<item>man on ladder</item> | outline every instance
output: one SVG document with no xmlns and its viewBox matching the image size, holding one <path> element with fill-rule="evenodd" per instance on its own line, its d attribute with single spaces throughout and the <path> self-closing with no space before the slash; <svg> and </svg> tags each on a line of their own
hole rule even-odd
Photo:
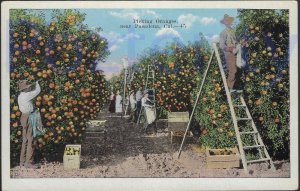
<svg viewBox="0 0 300 191">
<path fill-rule="evenodd" d="M 236 37 L 234 31 L 231 27 L 234 18 L 229 16 L 230 15 L 225 14 L 223 19 L 220 22 L 225 25 L 226 28 L 221 32 L 220 37 L 220 49 L 222 50 L 225 57 L 226 64 L 228 71 L 228 73 L 227 82 L 230 93 L 235 92 L 240 93 L 243 91 L 234 89 L 234 87 L 236 80 L 237 67 L 236 62 L 236 54 L 235 56 L 237 42 Z"/>
<path fill-rule="evenodd" d="M 242 91 L 234 90 L 235 76 L 237 70 L 236 66 L 235 55 L 236 41 L 235 36 L 230 26 L 232 24 L 233 18 L 228 16 L 229 15 L 224 15 L 224 19 L 220 22 L 225 24 L 227 28 L 222 32 L 220 40 L 220 45 L 222 50 L 225 51 L 225 58 L 229 73 L 227 80 L 223 69 L 219 51 L 217 47 L 216 43 L 213 43 L 213 50 L 207 67 L 204 74 L 197 96 L 190 119 L 187 126 L 179 151 L 178 157 L 179 159 L 182 149 L 183 145 L 193 117 L 205 80 L 214 56 L 216 57 L 223 83 L 225 87 L 225 91 L 228 102 L 233 123 L 240 153 L 243 166 L 245 172 L 248 173 L 248 169 L 247 165 L 252 163 L 261 162 L 268 162 L 272 170 L 274 171 L 275 167 L 271 158 L 265 146 L 258 130 L 254 122 L 250 112 L 242 95 Z M 256 149 L 259 153 L 259 158 L 254 159 L 250 159 L 250 160 L 246 158 L 245 152 L 252 149 Z M 251 135 L 253 140 L 252 143 L 247 143 L 250 145 L 246 145 L 243 140 L 245 135 Z M 237 116 L 235 109 L 240 108 L 246 113 L 246 117 Z M 251 129 L 243 130 L 239 122 L 245 122 L 251 125 Z M 241 103 L 234 104 L 234 99 L 239 99 Z"/>
</svg>

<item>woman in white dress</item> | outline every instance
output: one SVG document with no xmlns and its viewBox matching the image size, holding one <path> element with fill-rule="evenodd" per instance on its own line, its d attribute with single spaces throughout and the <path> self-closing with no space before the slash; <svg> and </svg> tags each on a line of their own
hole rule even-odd
<svg viewBox="0 0 300 191">
<path fill-rule="evenodd" d="M 135 96 L 135 92 L 133 90 L 129 93 L 131 93 L 129 98 L 130 106 L 131 111 L 130 114 L 131 117 L 130 117 L 132 121 L 135 121 L 135 117 L 136 105 L 137 102 Z"/>
<path fill-rule="evenodd" d="M 144 125 L 144 129 L 146 130 L 148 125 L 152 124 L 155 120 L 156 118 L 155 109 L 153 105 L 150 105 L 146 102 L 150 102 L 152 101 L 148 98 L 149 94 L 147 93 L 146 92 L 141 100 L 142 108 L 144 109 L 146 117 L 146 120 Z M 155 130 L 156 132 L 156 128 L 155 126 Z"/>
<path fill-rule="evenodd" d="M 116 108 L 115 112 L 118 113 L 122 113 L 123 112 L 122 105 L 122 96 L 121 96 L 119 91 L 117 91 L 116 100 Z"/>
</svg>

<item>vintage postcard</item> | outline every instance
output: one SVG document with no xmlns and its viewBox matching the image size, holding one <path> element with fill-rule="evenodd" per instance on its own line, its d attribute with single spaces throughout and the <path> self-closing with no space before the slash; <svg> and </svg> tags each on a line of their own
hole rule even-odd
<svg viewBox="0 0 300 191">
<path fill-rule="evenodd" d="M 2 190 L 189 190 L 237 190 L 251 189 L 282 190 L 298 188 L 298 124 L 297 120 L 298 102 L 298 62 L 297 1 L 238 2 L 157 1 L 135 2 L 126 1 L 102 2 L 85 1 L 67 2 L 3 2 L 1 8 L 1 41 L 2 49 L 1 76 L 2 94 L 1 99 Z"/>
</svg>

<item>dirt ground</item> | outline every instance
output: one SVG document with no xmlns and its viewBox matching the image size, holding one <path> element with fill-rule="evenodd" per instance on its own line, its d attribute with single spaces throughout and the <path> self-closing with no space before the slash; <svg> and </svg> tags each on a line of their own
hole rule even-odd
<svg viewBox="0 0 300 191">
<path fill-rule="evenodd" d="M 81 163 L 81 168 L 78 170 L 65 170 L 62 162 L 43 162 L 40 169 L 35 170 L 22 168 L 18 166 L 11 169 L 11 177 L 15 178 L 100 178 L 107 177 L 111 178 L 124 177 L 158 177 L 162 178 L 167 177 L 174 177 L 178 178 L 191 177 L 250 177 L 254 178 L 261 177 L 290 177 L 290 163 L 287 161 L 273 161 L 276 168 L 275 172 L 271 171 L 266 163 L 253 164 L 248 167 L 249 174 L 245 174 L 243 169 L 239 168 L 227 169 L 208 169 L 206 166 L 206 154 L 196 149 L 197 140 L 188 140 L 188 143 L 184 145 L 184 148 L 178 160 L 178 151 L 180 144 L 179 140 L 175 140 L 171 146 L 168 130 L 165 122 L 158 122 L 157 125 L 158 130 L 156 134 L 152 133 L 151 127 L 148 133 L 141 132 L 141 126 L 128 122 L 127 119 L 112 115 L 102 113 L 99 119 L 107 119 L 107 128 L 106 141 L 103 137 L 96 138 L 86 137 L 82 144 Z"/>
</svg>

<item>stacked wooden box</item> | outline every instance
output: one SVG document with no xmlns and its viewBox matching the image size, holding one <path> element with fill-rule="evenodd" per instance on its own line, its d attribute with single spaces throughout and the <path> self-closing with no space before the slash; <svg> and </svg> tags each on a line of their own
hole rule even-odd
<svg viewBox="0 0 300 191">
<path fill-rule="evenodd" d="M 183 137 L 187 127 L 189 120 L 189 113 L 187 112 L 169 112 L 168 115 L 168 128 L 170 132 L 171 138 L 171 143 L 173 143 L 173 137 Z M 192 137 L 193 135 L 191 131 L 188 131 L 187 136 L 188 137 Z"/>
</svg>

